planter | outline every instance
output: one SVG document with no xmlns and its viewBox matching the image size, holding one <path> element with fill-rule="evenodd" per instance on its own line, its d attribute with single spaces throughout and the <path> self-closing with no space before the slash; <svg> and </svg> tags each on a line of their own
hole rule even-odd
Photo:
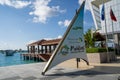
<svg viewBox="0 0 120 80">
<path fill-rule="evenodd" d="M 108 57 L 106 52 L 101 52 L 103 53 L 88 53 L 87 55 L 89 63 L 106 63 L 107 61 L 107 59 Z M 114 52 L 108 52 L 110 60 L 111 61 L 115 61 L 116 60 L 116 56 Z"/>
</svg>

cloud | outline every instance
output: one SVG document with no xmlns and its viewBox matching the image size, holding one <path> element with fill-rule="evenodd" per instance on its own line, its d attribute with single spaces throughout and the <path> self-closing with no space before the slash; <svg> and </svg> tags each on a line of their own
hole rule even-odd
<svg viewBox="0 0 120 80">
<path fill-rule="evenodd" d="M 52 38 L 45 38 L 43 39 L 48 40 L 57 39 L 62 38 L 62 36 L 60 34 L 58 37 Z"/>
<path fill-rule="evenodd" d="M 38 40 L 31 40 L 26 43 L 27 45 L 37 41 Z"/>
<path fill-rule="evenodd" d="M 56 38 L 43 38 L 46 40 L 51 40 Z"/>
<path fill-rule="evenodd" d="M 60 39 L 58 38 L 62 38 L 62 35 L 59 35 L 57 38 Z"/>
<path fill-rule="evenodd" d="M 17 8 L 22 8 L 27 6 L 32 3 L 29 1 L 30 2 L 26 1 L 14 0 L 0 0 L 0 4 L 3 5 L 5 5 L 13 7 L 19 9 Z"/>
<path fill-rule="evenodd" d="M 60 35 L 54 38 L 45 38 L 43 39 L 48 40 L 57 39 L 62 38 L 62 35 Z"/>
<path fill-rule="evenodd" d="M 89 3 L 90 2 L 93 0 L 86 0 L 85 6 L 85 10 L 90 10 Z M 81 5 L 84 0 L 78 0 L 78 3 Z"/>
<path fill-rule="evenodd" d="M 8 43 L 4 41 L 0 41 L 1 46 L 0 44 L 0 50 L 13 49 L 15 49 L 15 46 L 12 44 Z"/>
<path fill-rule="evenodd" d="M 29 14 L 34 16 L 33 21 L 33 22 L 37 22 L 46 23 L 47 19 L 56 15 L 59 13 L 64 13 L 65 11 L 66 10 L 62 10 L 61 11 L 60 6 L 51 6 L 51 7 L 47 5 L 52 1 L 50 0 L 36 0 L 33 4 L 33 12 L 32 10 Z"/>
<path fill-rule="evenodd" d="M 67 19 L 64 21 L 59 21 L 58 24 L 59 26 L 63 26 L 68 27 L 71 21 L 72 20 L 67 20 Z"/>
</svg>

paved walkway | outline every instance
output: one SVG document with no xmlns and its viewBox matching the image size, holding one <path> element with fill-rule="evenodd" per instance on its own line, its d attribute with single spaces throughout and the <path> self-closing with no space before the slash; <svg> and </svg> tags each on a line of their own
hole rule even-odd
<svg viewBox="0 0 120 80">
<path fill-rule="evenodd" d="M 51 70 L 47 72 L 45 76 L 42 76 L 41 73 L 46 63 L 37 63 L 21 65 L 12 66 L 4 67 L 0 67 L 0 80 L 118 80 L 118 78 L 120 75 L 120 65 L 119 60 L 118 62 L 114 62 L 107 64 L 97 64 L 93 66 L 95 67 L 83 70 L 78 69 L 74 68 L 70 68 L 58 66 L 55 67 Z"/>
</svg>

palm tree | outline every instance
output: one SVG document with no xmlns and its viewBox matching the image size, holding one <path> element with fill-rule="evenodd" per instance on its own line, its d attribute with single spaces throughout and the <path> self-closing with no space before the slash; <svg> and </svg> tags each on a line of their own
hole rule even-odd
<svg viewBox="0 0 120 80">
<path fill-rule="evenodd" d="M 85 40 L 86 47 L 88 48 L 95 47 L 95 41 L 105 41 L 105 39 L 103 35 L 102 35 L 98 32 L 97 31 L 99 30 L 95 30 L 94 33 L 93 33 L 91 29 L 87 29 L 89 30 L 86 32 L 84 36 Z"/>
<path fill-rule="evenodd" d="M 94 36 L 92 39 L 91 30 L 89 28 L 88 30 L 85 34 L 84 36 L 85 40 L 85 43 L 87 48 L 94 47 Z"/>
</svg>

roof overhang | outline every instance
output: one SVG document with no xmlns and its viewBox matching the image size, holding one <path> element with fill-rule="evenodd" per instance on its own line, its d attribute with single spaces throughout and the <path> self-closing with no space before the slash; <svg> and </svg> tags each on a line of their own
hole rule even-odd
<svg viewBox="0 0 120 80">
<path fill-rule="evenodd" d="M 94 0 L 90 3 L 92 4 L 99 8 L 99 4 L 100 5 L 107 2 L 112 1 L 110 0 Z"/>
</svg>

